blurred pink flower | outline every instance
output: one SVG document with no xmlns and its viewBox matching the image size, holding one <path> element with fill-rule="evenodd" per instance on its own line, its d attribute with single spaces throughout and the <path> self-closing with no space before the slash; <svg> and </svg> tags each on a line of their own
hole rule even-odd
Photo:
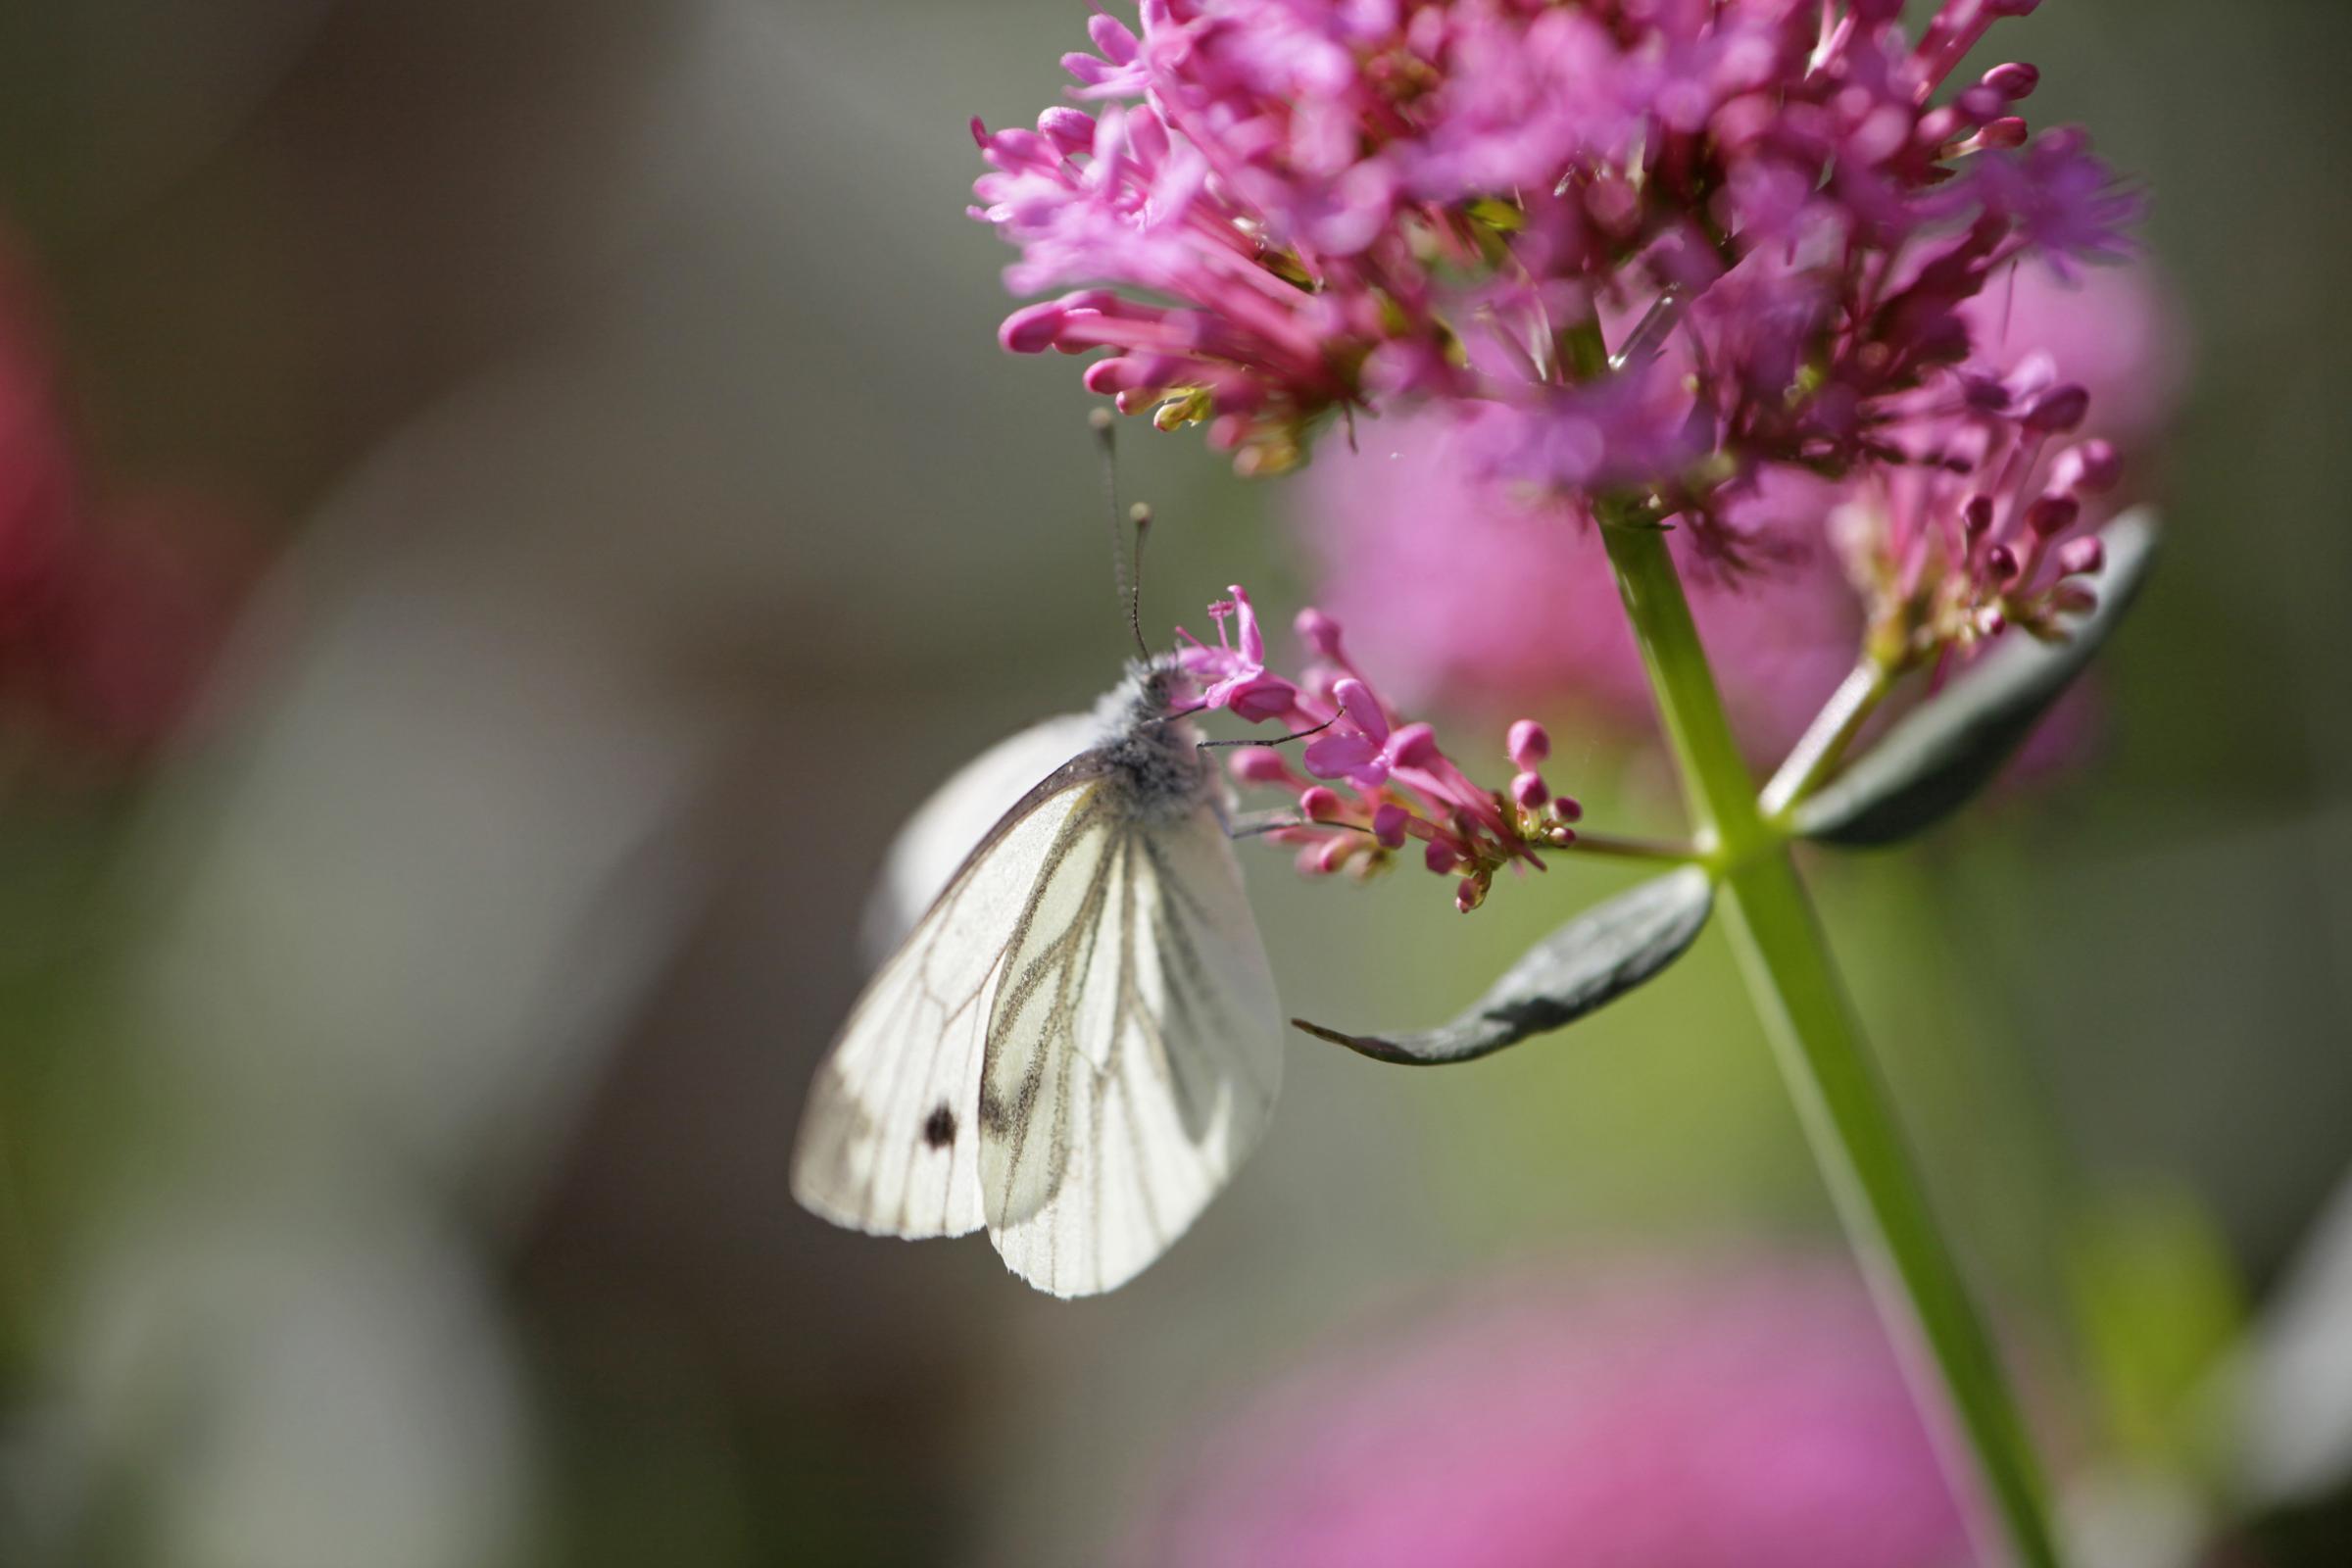
<svg viewBox="0 0 2352 1568">
<path fill-rule="evenodd" d="M 78 478 L 57 399 L 52 354 L 25 281 L 5 252 L 0 250 L 0 647 L 8 641 L 7 628 L 22 624 L 24 607 L 38 595 L 72 546 Z"/>
<path fill-rule="evenodd" d="M 1865 1292 L 1847 1269 L 1785 1263 L 1626 1275 L 1599 1289 L 1524 1276 L 1382 1344 L 1364 1346 L 1279 1385 L 1211 1434 L 1138 1541 L 1135 1559 L 1147 1568 L 1951 1568 L 1970 1559 L 1963 1521 Z"/>
<path fill-rule="evenodd" d="M 1652 703 L 1593 522 L 1576 504 L 1482 476 L 1480 414 L 1359 420 L 1354 451 L 1328 442 L 1294 493 L 1295 518 L 1316 559 L 1319 602 L 1358 629 L 1359 656 L 1408 705 L 1449 702 L 1494 712 L 1568 705 L 1647 734 Z M 1780 758 L 1854 662 L 1865 611 L 1821 524 L 1859 488 L 1787 468 L 1766 469 L 1727 515 L 1735 533 L 1769 547 L 1729 592 L 1724 575 L 1688 536 L 1676 539 L 1677 555 L 1693 581 L 1693 608 L 1742 741 L 1760 763 Z M 2080 435 L 2107 441 L 2121 457 L 2122 489 L 2085 498 L 2085 526 L 2104 519 L 2131 491 L 2132 461 L 2160 432 L 2181 381 L 2180 338 L 2145 267 L 2091 269 L 2073 284 L 2027 266 L 1966 304 L 1976 365 L 2007 374 L 2064 362 L 2089 397 Z"/>
<path fill-rule="evenodd" d="M 184 714 L 224 623 L 230 576 L 219 545 L 230 536 L 207 508 L 182 496 L 152 491 L 101 508 L 78 463 L 67 418 L 57 364 L 37 295 L 14 258 L 0 251 L 0 685 L 1 720 L 28 720 L 86 749 L 125 755 L 161 741 Z"/>
</svg>

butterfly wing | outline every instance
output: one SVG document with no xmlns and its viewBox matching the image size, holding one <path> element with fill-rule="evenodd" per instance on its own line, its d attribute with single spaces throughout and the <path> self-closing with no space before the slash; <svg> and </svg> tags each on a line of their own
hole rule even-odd
<svg viewBox="0 0 2352 1568">
<path fill-rule="evenodd" d="M 866 908 L 860 935 L 861 952 L 877 965 L 894 953 L 969 857 L 970 849 L 1044 777 L 1092 747 L 1100 727 L 1093 715 L 1081 712 L 1055 716 L 1025 728 L 991 747 L 953 775 L 909 817 L 893 842 Z"/>
<path fill-rule="evenodd" d="M 1039 869 L 1072 817 L 1096 794 L 1095 765 L 1082 757 L 1050 776 L 997 822 L 869 984 L 815 1077 L 793 1154 L 792 1191 L 805 1207 L 837 1224 L 873 1233 L 912 1238 L 965 1234 L 985 1223 L 978 1175 L 978 1101 L 983 1040 L 1010 941 L 1040 887 Z"/>
<path fill-rule="evenodd" d="M 1064 818 L 1006 956 L 994 1001 L 980 1076 L 979 1182 L 989 1234 L 1009 1268 L 1036 1287 L 1063 1297 L 1104 1292 L 1132 1277 L 1173 1244 L 1256 1143 L 1280 1085 L 1283 1026 L 1272 978 L 1227 833 L 1206 801 L 1170 820 L 1137 813 L 1113 774 Z"/>
</svg>

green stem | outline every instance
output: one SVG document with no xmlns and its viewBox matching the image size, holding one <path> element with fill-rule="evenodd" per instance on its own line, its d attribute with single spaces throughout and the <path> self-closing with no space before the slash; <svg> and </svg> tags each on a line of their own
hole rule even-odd
<svg viewBox="0 0 2352 1568">
<path fill-rule="evenodd" d="M 1617 835 L 1587 832 L 1579 828 L 1576 836 L 1560 853 L 1609 856 L 1686 864 L 1697 862 L 1705 858 L 1695 846 L 1647 840 Z"/>
<path fill-rule="evenodd" d="M 1980 1500 L 1974 1516 L 1984 1549 L 2029 1568 L 2057 1568 L 2060 1560 L 2047 1519 L 2038 1470 L 1987 1333 L 1934 1219 L 1927 1196 L 1849 1005 L 1782 833 L 1765 819 L 1732 733 L 1662 533 L 1651 527 L 1605 525 L 1602 534 L 1685 784 L 1702 849 L 1720 878 L 1741 968 L 1825 1179 L 1885 1317 L 1956 1470 L 1967 1460 L 1962 1494 Z"/>
<path fill-rule="evenodd" d="M 1785 828 L 1785 815 L 1832 774 L 1858 733 L 1893 684 L 1893 674 L 1882 662 L 1866 654 L 1840 684 L 1763 791 L 1759 804 L 1761 814 L 1777 828 Z"/>
</svg>

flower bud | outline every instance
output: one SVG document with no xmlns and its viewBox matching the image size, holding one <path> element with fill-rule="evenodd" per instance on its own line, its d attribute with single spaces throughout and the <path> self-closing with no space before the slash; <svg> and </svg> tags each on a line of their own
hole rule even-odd
<svg viewBox="0 0 2352 1568">
<path fill-rule="evenodd" d="M 1346 836 L 1336 836 L 1327 840 L 1319 847 L 1317 857 L 1317 869 L 1323 874 L 1334 874 L 1345 866 L 1354 847 Z"/>
<path fill-rule="evenodd" d="M 2053 433 L 2069 430 L 2080 424 L 2087 411 L 2089 396 L 2085 388 L 2074 383 L 2063 383 L 2040 394 L 2025 413 L 2023 421 L 2028 428 L 2038 432 Z"/>
<path fill-rule="evenodd" d="M 1639 226 L 1642 198 L 1636 187 L 1622 178 L 1601 177 L 1593 180 L 1585 190 L 1584 205 L 1587 214 L 1603 232 L 1621 238 L 1631 234 Z"/>
<path fill-rule="evenodd" d="M 1997 413 L 2006 409 L 2010 401 L 2010 390 L 1994 377 L 1963 371 L 1961 378 L 1964 397 L 1970 409 L 1983 413 Z"/>
<path fill-rule="evenodd" d="M 1469 876 L 1461 879 L 1458 885 L 1455 899 L 1457 910 L 1463 913 L 1471 912 L 1483 904 L 1487 891 L 1487 884 L 1481 877 Z"/>
<path fill-rule="evenodd" d="M 1459 857 L 1452 847 L 1442 841 L 1433 839 L 1427 844 L 1424 854 L 1425 866 L 1433 873 L 1442 875 L 1450 872 L 1459 862 Z"/>
<path fill-rule="evenodd" d="M 1340 651 L 1341 627 L 1335 619 L 1320 610 L 1309 607 L 1298 612 L 1294 623 L 1295 633 L 1319 658 L 1336 661 L 1342 657 Z"/>
<path fill-rule="evenodd" d="M 1399 727 L 1389 742 L 1389 751 L 1395 766 L 1419 768 L 1426 767 L 1441 755 L 1432 728 L 1427 722 L 1415 722 Z"/>
<path fill-rule="evenodd" d="M 1584 813 L 1580 803 L 1572 797 L 1561 795 L 1554 798 L 1551 804 L 1552 813 L 1563 822 L 1573 823 L 1581 820 Z"/>
<path fill-rule="evenodd" d="M 1111 396 L 1130 392 L 1147 393 L 1155 396 L 1168 385 L 1177 368 L 1177 363 L 1166 356 L 1129 353 L 1115 355 L 1089 365 L 1080 375 L 1086 389 L 1099 395 Z"/>
<path fill-rule="evenodd" d="M 1533 770 L 1549 757 L 1551 748 L 1547 730 L 1536 720 L 1523 718 L 1511 724 L 1506 737 L 1506 753 L 1515 766 L 1523 770 Z"/>
<path fill-rule="evenodd" d="M 2059 456 L 2052 466 L 2052 488 L 2097 494 L 2111 489 L 2120 478 L 2120 461 L 2112 445 L 2106 441 L 2093 439 L 2070 448 Z"/>
<path fill-rule="evenodd" d="M 1337 792 L 1325 786 L 1317 785 L 1310 787 L 1299 795 L 1298 803 L 1301 813 L 1311 821 L 1333 821 L 1341 814 L 1343 804 Z"/>
<path fill-rule="evenodd" d="M 1248 784 L 1266 785 L 1283 783 L 1289 775 L 1288 763 L 1280 753 L 1266 747 L 1250 747 L 1238 751 L 1230 763 L 1230 771 L 1237 781 Z"/>
<path fill-rule="evenodd" d="M 1092 116 L 1069 106 L 1052 106 L 1039 116 L 1037 127 L 1042 137 L 1066 157 L 1091 151 L 1097 132 L 1096 122 Z"/>
<path fill-rule="evenodd" d="M 1392 802 L 1384 804 L 1375 810 L 1372 826 L 1374 837 L 1385 849 L 1394 850 L 1401 848 L 1404 842 L 1409 814 L 1404 808 Z"/>
<path fill-rule="evenodd" d="M 1542 808 L 1550 799 L 1550 792 L 1541 774 L 1532 770 L 1524 770 L 1515 775 L 1509 786 L 1510 797 L 1521 809 L 1533 811 Z"/>
<path fill-rule="evenodd" d="M 1034 132 L 1011 126 L 991 135 L 976 118 L 972 122 L 973 133 L 992 163 L 1007 170 L 1022 168 L 1047 169 L 1057 161 L 1053 148 Z"/>
<path fill-rule="evenodd" d="M 1730 155 L 1743 152 L 1773 129 L 1779 107 L 1762 94 L 1746 94 L 1730 100 L 1720 107 L 1710 122 L 1709 131 L 1716 144 Z"/>
<path fill-rule="evenodd" d="M 1015 311 L 1004 319 L 999 330 L 1000 343 L 1007 351 L 1019 354 L 1037 354 L 1053 347 L 1066 318 L 1066 309 L 1060 301 L 1048 301 Z"/>
<path fill-rule="evenodd" d="M 2030 128 L 2025 119 L 2015 116 L 2002 116 L 1985 121 L 1978 133 L 1977 142 L 1982 148 L 2012 149 L 2022 146 L 2029 139 Z"/>
<path fill-rule="evenodd" d="M 2072 526 L 2080 516 L 2081 504 L 2073 495 L 2062 492 L 2050 492 L 2039 496 L 2027 507 L 2026 521 L 2030 529 L 2038 537 L 2049 538 Z"/>
<path fill-rule="evenodd" d="M 1954 108 L 1973 124 L 1985 125 L 1999 118 L 2006 100 L 1998 93 L 1981 84 L 1962 91 L 1955 100 Z"/>
<path fill-rule="evenodd" d="M 1119 20 L 1098 12 L 1088 20 L 1087 28 L 1091 40 L 1103 58 L 1114 65 L 1128 64 L 1136 58 L 1139 46 L 1137 36 Z"/>
<path fill-rule="evenodd" d="M 1981 83 L 2007 101 L 2014 102 L 2028 98 L 2038 86 L 2039 74 L 2037 68 L 2026 63 L 2005 63 L 1985 72 Z"/>
<path fill-rule="evenodd" d="M 2102 541 L 2093 534 L 2067 541 L 2058 551 L 2055 558 L 2060 574 L 2068 576 L 2099 572 L 2104 565 L 2104 550 Z"/>
</svg>

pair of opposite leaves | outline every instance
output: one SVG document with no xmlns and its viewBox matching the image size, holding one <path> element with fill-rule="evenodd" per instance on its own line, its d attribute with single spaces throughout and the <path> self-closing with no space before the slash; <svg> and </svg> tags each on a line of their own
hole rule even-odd
<svg viewBox="0 0 2352 1568">
<path fill-rule="evenodd" d="M 1174 1243 L 1246 1155 L 1268 1121 L 1281 1077 L 1283 1016 L 1224 821 L 1222 781 L 1170 709 L 1166 668 L 1140 665 L 1089 714 L 1055 717 L 987 751 L 923 806 L 893 847 L 866 934 L 877 949 L 897 940 L 818 1071 L 794 1154 L 795 1197 L 820 1216 L 855 1229 L 914 1239 L 985 1229 L 1008 1267 L 1037 1288 L 1064 1297 L 1105 1292 L 1134 1276 Z M 2057 644 L 2008 637 L 1950 688 L 1903 717 L 1849 768 L 1796 809 L 1799 835 L 1839 846 L 1896 843 L 1950 813 L 1990 780 L 2110 632 L 2143 580 L 2156 534 L 2152 518 L 2135 512 L 2108 525 L 2097 606 Z M 1691 945 L 1712 907 L 1707 873 L 1687 865 L 1587 911 L 1528 951 L 1471 1008 L 1438 1029 L 1396 1036 L 1351 1035 L 1299 1021 L 1306 1031 L 1384 1060 L 1433 1065 L 1474 1058 L 1575 1020 L 1652 977 Z"/>
</svg>

